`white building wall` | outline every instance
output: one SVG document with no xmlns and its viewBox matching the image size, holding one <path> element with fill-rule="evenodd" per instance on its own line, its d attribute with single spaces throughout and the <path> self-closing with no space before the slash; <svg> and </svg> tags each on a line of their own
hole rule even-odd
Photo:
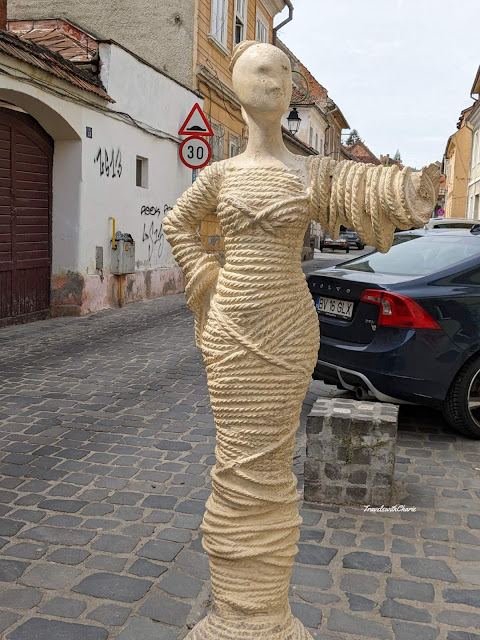
<svg viewBox="0 0 480 640">
<path fill-rule="evenodd" d="M 155 127 L 177 138 L 180 127 L 188 113 L 184 111 L 187 106 L 196 101 L 193 93 L 153 68 L 137 59 L 119 45 L 100 43 L 99 48 L 101 67 L 100 78 L 107 92 L 116 102 L 109 107 L 112 111 L 125 112 L 132 117 L 151 127 Z"/>
<path fill-rule="evenodd" d="M 106 48 L 110 60 L 105 85 L 110 96 L 116 100 L 111 110 L 127 113 L 141 124 L 134 126 L 93 110 L 83 109 L 83 130 L 90 126 L 93 138 L 83 137 L 82 170 L 82 205 L 83 225 L 89 232 L 81 235 L 79 268 L 82 272 L 91 274 L 94 269 L 95 246 L 104 245 L 104 256 L 111 236 L 111 224 L 107 217 L 115 216 L 117 228 L 132 235 L 136 243 L 136 269 L 146 269 L 175 266 L 170 248 L 163 238 L 161 223 L 165 212 L 192 183 L 192 171 L 182 164 L 178 155 L 178 130 L 197 99 L 195 95 L 155 71 L 115 45 L 101 45 L 102 60 Z M 136 156 L 148 159 L 148 187 L 136 186 Z M 141 127 L 155 131 L 155 135 L 146 132 Z"/>
<path fill-rule="evenodd" d="M 297 106 L 297 110 L 301 119 L 299 131 L 297 132 L 296 137 L 303 142 L 311 146 L 322 155 L 324 154 L 325 144 L 325 137 L 328 124 L 316 107 L 305 107 Z M 287 117 L 290 112 L 290 108 L 284 115 L 282 121 L 282 125 L 288 129 L 288 122 Z M 312 130 L 312 140 L 310 140 L 310 130 Z"/>
<path fill-rule="evenodd" d="M 120 278 L 110 273 L 112 226 L 109 216 L 116 218 L 116 229 L 131 234 L 135 241 L 136 272 L 123 277 L 123 298 L 126 302 L 183 290 L 183 275 L 175 263 L 170 248 L 163 235 L 162 222 L 165 213 L 192 183 L 192 171 L 180 163 L 178 130 L 195 103 L 202 102 L 195 94 L 159 73 L 115 45 L 101 45 L 101 57 L 106 60 L 102 73 L 109 94 L 116 102 L 111 105 L 79 90 L 79 98 L 90 100 L 92 106 L 86 106 L 76 99 L 68 100 L 26 83 L 2 76 L 0 80 L 0 98 L 19 106 L 36 119 L 54 139 L 52 223 L 52 301 L 54 313 L 71 315 L 90 312 L 119 304 Z M 146 187 L 136 186 L 136 156 L 148 159 L 148 183 Z M 96 268 L 96 247 L 103 247 L 104 267 L 102 271 Z M 48 74 L 44 74 L 51 85 L 66 86 Z M 18 62 L 19 70 L 31 72 L 27 65 Z M 137 126 L 120 112 L 138 121 Z M 67 85 L 70 95 L 76 91 Z"/>
<path fill-rule="evenodd" d="M 115 217 L 116 230 L 131 234 L 135 242 L 135 261 L 136 273 L 126 277 L 130 284 L 130 297 L 136 299 L 162 294 L 160 285 L 147 291 L 146 278 L 151 280 L 153 272 L 163 272 L 155 275 L 159 283 L 170 276 L 175 279 L 175 291 L 179 290 L 181 275 L 163 234 L 162 223 L 165 214 L 192 181 L 192 172 L 181 164 L 178 157 L 178 145 L 169 140 L 160 140 L 138 129 L 95 112 L 85 112 L 85 125 L 92 128 L 92 138 L 83 140 L 82 166 L 81 209 L 82 222 L 78 245 L 78 271 L 84 275 L 88 301 L 86 310 L 90 311 L 112 305 L 110 287 L 119 285 L 117 276 L 110 276 L 112 227 L 109 217 Z M 148 187 L 136 186 L 136 156 L 148 159 Z M 95 256 L 97 246 L 103 247 L 104 265 L 103 275 L 96 269 Z M 106 277 L 102 282 L 100 275 Z"/>
<path fill-rule="evenodd" d="M 480 109 L 477 105 L 468 119 L 471 126 L 473 127 L 471 156 L 467 199 L 467 218 L 480 219 Z"/>
<path fill-rule="evenodd" d="M 52 274 L 81 271 L 81 261 L 79 255 L 79 240 L 82 234 L 82 215 L 81 198 L 82 176 L 82 142 L 78 140 L 60 140 L 55 142 L 53 162 L 52 190 L 53 194 L 52 205 Z"/>
</svg>

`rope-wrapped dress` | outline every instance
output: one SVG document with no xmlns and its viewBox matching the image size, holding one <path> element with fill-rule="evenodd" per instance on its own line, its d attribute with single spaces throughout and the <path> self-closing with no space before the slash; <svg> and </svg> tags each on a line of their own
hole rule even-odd
<svg viewBox="0 0 480 640">
<path fill-rule="evenodd" d="M 366 179 L 371 167 L 315 157 L 307 159 L 305 176 L 283 167 L 239 168 L 220 162 L 207 167 L 164 219 L 163 227 L 176 259 L 187 277 L 186 299 L 195 316 L 197 344 L 201 347 L 206 367 L 209 392 L 217 430 L 216 463 L 212 471 L 213 492 L 207 502 L 203 525 L 203 544 L 209 555 L 215 608 L 203 625 L 211 626 L 210 634 L 204 629 L 199 637 L 225 637 L 222 620 L 253 616 L 252 638 L 263 629 L 261 620 L 276 620 L 275 632 L 270 629 L 268 637 L 281 639 L 307 637 L 306 632 L 291 615 L 288 603 L 288 585 L 301 523 L 297 507 L 296 479 L 292 472 L 293 447 L 301 409 L 319 349 L 319 320 L 300 264 L 304 233 L 311 219 L 318 220 L 334 234 L 341 223 L 351 227 L 352 215 L 366 231 L 366 239 L 384 249 L 391 240 L 390 208 L 383 208 L 378 193 L 371 199 L 376 208 L 376 222 L 365 213 Z M 216 210 L 225 243 L 225 265 L 221 268 L 215 256 L 206 254 L 197 231 L 200 219 Z M 394 199 L 391 205 L 402 224 L 412 226 L 406 210 Z M 379 222 L 382 215 L 389 223 L 385 235 Z"/>
</svg>

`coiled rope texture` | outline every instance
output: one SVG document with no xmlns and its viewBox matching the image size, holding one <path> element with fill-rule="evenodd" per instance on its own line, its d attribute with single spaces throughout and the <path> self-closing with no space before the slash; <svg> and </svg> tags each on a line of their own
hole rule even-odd
<svg viewBox="0 0 480 640">
<path fill-rule="evenodd" d="M 391 245 L 394 226 L 413 227 L 413 220 L 429 218 L 435 189 L 433 170 L 426 170 L 409 190 L 404 185 L 413 183 L 408 171 L 315 157 L 307 159 L 305 178 L 286 168 L 233 168 L 222 162 L 207 167 L 164 219 L 163 228 L 175 258 L 187 277 L 186 299 L 195 316 L 197 345 L 202 349 L 217 432 L 216 464 L 212 472 L 213 490 L 206 507 L 203 544 L 209 555 L 215 607 L 211 614 L 192 630 L 190 638 L 274 638 L 278 640 L 310 638 L 300 623 L 292 617 L 288 603 L 289 580 L 299 534 L 296 481 L 292 471 L 293 447 L 302 404 L 316 360 L 319 344 L 318 320 L 300 263 L 304 233 L 311 218 L 319 222 L 335 236 L 341 224 L 357 228 L 364 240 L 384 251 Z M 226 258 L 224 267 L 204 251 L 198 232 L 198 223 L 206 214 L 217 211 L 225 242 Z"/>
</svg>

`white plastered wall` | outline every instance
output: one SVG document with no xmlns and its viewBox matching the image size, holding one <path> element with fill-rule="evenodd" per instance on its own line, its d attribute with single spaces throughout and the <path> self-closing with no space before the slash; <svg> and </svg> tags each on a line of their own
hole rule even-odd
<svg viewBox="0 0 480 640">
<path fill-rule="evenodd" d="M 80 239 L 80 269 L 82 273 L 94 273 L 95 246 L 104 246 L 105 267 L 108 272 L 111 232 L 110 216 L 115 217 L 117 229 L 131 234 L 135 240 L 137 270 L 174 266 L 170 248 L 164 240 L 161 225 L 164 213 L 191 184 L 192 172 L 179 161 L 178 144 L 167 136 L 176 138 L 181 124 L 198 98 L 192 93 L 138 60 L 116 45 L 101 44 L 100 49 L 102 64 L 102 80 L 109 95 L 116 101 L 111 107 L 112 111 L 127 113 L 140 124 L 136 126 L 91 110 L 83 110 L 83 132 L 89 126 L 92 130 L 92 138 L 83 137 L 82 183 L 82 202 L 83 228 L 87 229 Z M 136 160 L 137 156 L 148 160 L 148 187 L 136 186 Z M 141 127 L 157 129 L 156 136 L 166 134 L 164 139 L 145 132 Z M 110 168 L 108 172 L 101 167 L 107 159 Z M 113 172 L 111 161 L 113 154 Z"/>
<path fill-rule="evenodd" d="M 34 117 L 54 140 L 52 222 L 52 266 L 53 288 L 65 286 L 62 281 L 71 274 L 80 275 L 85 281 L 89 299 L 78 297 L 73 301 L 82 313 L 110 306 L 114 294 L 106 292 L 111 254 L 111 216 L 116 218 L 117 230 L 130 233 L 135 241 L 137 274 L 143 271 L 178 270 L 162 231 L 162 220 L 166 211 L 191 184 L 193 172 L 181 163 L 178 156 L 178 130 L 195 102 L 199 101 L 196 95 L 148 66 L 115 45 L 101 45 L 101 54 L 105 60 L 102 79 L 115 103 L 110 105 L 103 100 L 60 81 L 53 80 L 51 75 L 31 68 L 6 56 L 0 57 L 0 61 L 19 72 L 18 77 L 32 76 L 61 90 L 68 89 L 69 100 L 14 77 L 0 76 L 0 99 L 18 106 Z M 136 156 L 148 159 L 148 187 L 136 186 Z M 161 281 L 157 279 L 157 286 L 152 289 L 140 286 L 133 299 L 162 292 Z M 96 269 L 95 254 L 97 246 L 103 247 L 104 263 L 103 273 Z M 140 124 L 135 125 L 127 117 L 114 115 L 111 110 L 127 114 Z M 87 127 L 91 129 L 92 137 L 87 137 Z M 112 276 L 112 288 L 118 285 Z M 156 136 L 144 130 L 156 131 Z M 110 161 L 113 152 L 113 170 Z M 177 284 L 181 281 L 175 273 Z"/>
<path fill-rule="evenodd" d="M 470 127 L 473 129 L 472 134 L 472 143 L 470 163 L 469 180 L 468 185 L 466 215 L 469 218 L 480 219 L 480 128 L 480 109 L 476 108 L 469 118 Z"/>
</svg>

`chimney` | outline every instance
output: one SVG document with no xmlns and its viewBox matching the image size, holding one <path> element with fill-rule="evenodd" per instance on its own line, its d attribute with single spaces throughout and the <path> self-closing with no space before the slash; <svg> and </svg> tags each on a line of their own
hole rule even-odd
<svg viewBox="0 0 480 640">
<path fill-rule="evenodd" d="M 0 29 L 7 30 L 7 0 L 0 0 Z"/>
</svg>

